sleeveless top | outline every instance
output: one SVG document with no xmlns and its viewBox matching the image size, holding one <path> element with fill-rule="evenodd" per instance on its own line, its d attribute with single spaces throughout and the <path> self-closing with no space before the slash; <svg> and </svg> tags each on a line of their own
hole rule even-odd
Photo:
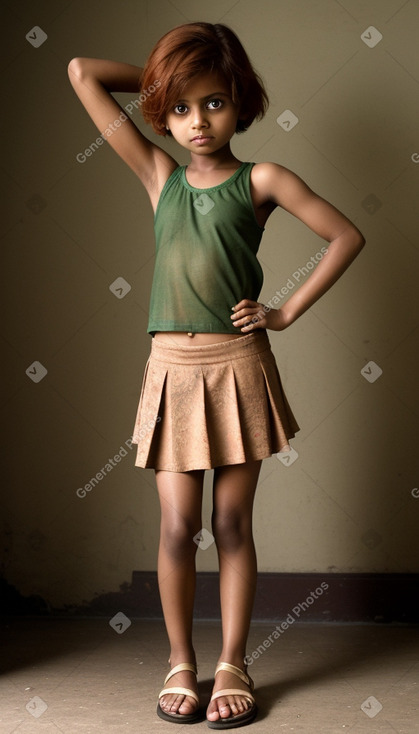
<svg viewBox="0 0 419 734">
<path fill-rule="evenodd" d="M 257 223 L 250 192 L 250 176 L 254 163 L 245 161 L 225 182 L 210 188 L 200 189 L 190 186 L 186 178 L 186 166 L 178 166 L 165 183 L 160 196 L 154 218 L 156 242 L 156 254 L 150 301 L 150 308 L 147 332 L 153 335 L 158 331 L 181 331 L 199 333 L 207 332 L 243 334 L 231 321 L 232 307 L 245 297 L 257 301 L 263 282 L 263 271 L 256 256 L 264 229 Z"/>
</svg>

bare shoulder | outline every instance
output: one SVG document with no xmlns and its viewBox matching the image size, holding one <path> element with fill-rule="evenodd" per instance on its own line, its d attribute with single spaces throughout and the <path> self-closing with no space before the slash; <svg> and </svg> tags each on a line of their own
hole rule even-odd
<svg viewBox="0 0 419 734">
<path fill-rule="evenodd" d="M 252 170 L 252 176 L 255 176 L 255 182 L 260 180 L 262 182 L 268 180 L 272 177 L 280 175 L 285 172 L 289 170 L 279 164 L 272 162 L 261 162 L 259 163 L 255 163 Z"/>
<path fill-rule="evenodd" d="M 260 198 L 279 206 L 299 219 L 317 234 L 330 242 L 344 231 L 350 227 L 354 229 L 362 239 L 362 236 L 350 220 L 332 204 L 313 191 L 297 174 L 283 166 L 275 163 L 268 162 L 253 165 L 252 174 L 252 184 L 257 191 Z"/>
<path fill-rule="evenodd" d="M 271 162 L 256 163 L 252 170 L 251 180 L 254 187 L 257 192 L 259 197 L 266 201 L 270 201 L 279 206 L 288 208 L 292 202 L 302 198 L 308 199 L 315 196 L 314 192 L 310 188 L 298 175 L 289 169 L 279 164 Z"/>
</svg>

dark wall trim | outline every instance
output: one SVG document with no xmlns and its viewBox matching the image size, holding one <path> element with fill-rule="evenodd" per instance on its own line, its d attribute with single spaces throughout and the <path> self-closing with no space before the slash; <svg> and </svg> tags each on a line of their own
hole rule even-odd
<svg viewBox="0 0 419 734">
<path fill-rule="evenodd" d="M 419 623 L 419 574 L 379 574 L 259 573 L 253 616 L 253 620 L 264 621 L 284 620 L 291 615 L 294 621 L 315 622 L 352 622 Z M 220 619 L 218 573 L 197 573 L 197 587 L 195 605 L 195 617 L 199 619 Z M 156 575 L 148 572 L 133 572 L 133 587 L 138 595 L 141 607 L 141 617 L 156 617 L 162 615 L 158 592 Z"/>
<path fill-rule="evenodd" d="M 259 573 L 253 616 L 254 621 L 284 621 L 295 622 L 402 623 L 414 624 L 419 622 L 419 574 L 385 574 Z M 119 591 L 102 594 L 81 606 L 62 609 L 52 609 L 48 603 L 39 596 L 22 597 L 17 590 L 4 582 L 2 586 L 2 614 L 9 615 L 95 616 L 108 618 L 121 611 L 129 617 L 149 619 L 162 618 L 156 571 L 134 571 L 131 585 L 125 583 Z M 197 576 L 197 587 L 195 605 L 195 619 L 218 620 L 220 616 L 218 572 L 199 572 Z"/>
</svg>

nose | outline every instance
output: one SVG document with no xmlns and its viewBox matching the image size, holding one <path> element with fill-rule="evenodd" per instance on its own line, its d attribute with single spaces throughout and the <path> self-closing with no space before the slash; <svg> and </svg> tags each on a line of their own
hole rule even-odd
<svg viewBox="0 0 419 734">
<path fill-rule="evenodd" d="M 192 125 L 193 129 L 199 129 L 207 126 L 206 120 L 202 110 L 199 107 L 194 110 L 192 118 Z"/>
</svg>

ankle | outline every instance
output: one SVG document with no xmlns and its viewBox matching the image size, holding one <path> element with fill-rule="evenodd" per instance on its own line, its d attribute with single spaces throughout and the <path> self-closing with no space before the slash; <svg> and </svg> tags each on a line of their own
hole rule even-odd
<svg viewBox="0 0 419 734">
<path fill-rule="evenodd" d="M 172 649 L 169 657 L 169 661 L 171 668 L 172 668 L 181 663 L 191 663 L 196 665 L 196 658 L 195 653 L 193 648 L 186 647 L 180 648 Z"/>
<path fill-rule="evenodd" d="M 244 671 L 246 666 L 245 663 L 245 653 L 234 651 L 225 651 L 227 652 L 222 652 L 220 656 L 217 665 L 221 662 L 225 662 L 235 666 Z"/>
</svg>

